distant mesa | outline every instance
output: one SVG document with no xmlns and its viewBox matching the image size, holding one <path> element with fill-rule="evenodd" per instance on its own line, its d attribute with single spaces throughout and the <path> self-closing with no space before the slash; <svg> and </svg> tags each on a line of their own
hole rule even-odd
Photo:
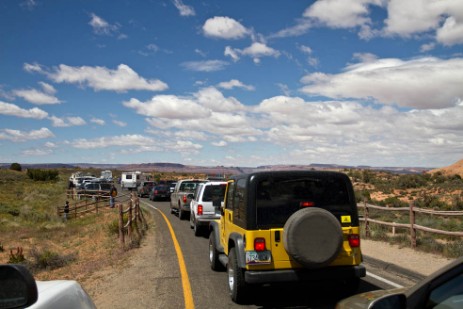
<svg viewBox="0 0 463 309">
<path fill-rule="evenodd" d="M 456 175 L 461 175 L 459 176 L 463 177 L 463 160 L 461 160 L 449 166 L 435 169 L 429 170 L 431 171 L 428 172 L 433 174 L 439 172 L 447 176 Z"/>
</svg>

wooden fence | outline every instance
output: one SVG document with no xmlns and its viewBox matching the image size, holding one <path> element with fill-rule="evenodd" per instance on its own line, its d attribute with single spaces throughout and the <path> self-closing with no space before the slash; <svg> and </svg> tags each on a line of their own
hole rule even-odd
<svg viewBox="0 0 463 309">
<path fill-rule="evenodd" d="M 416 248 L 416 238 L 417 240 L 416 231 L 418 230 L 430 233 L 438 234 L 442 235 L 463 237 L 463 232 L 458 231 L 446 231 L 432 228 L 416 224 L 416 214 L 418 213 L 427 214 L 433 216 L 441 216 L 446 217 L 459 216 L 463 216 L 463 211 L 440 211 L 415 207 L 412 202 L 409 207 L 385 207 L 368 204 L 365 202 L 357 204 L 358 208 L 364 209 L 363 216 L 359 219 L 365 222 L 365 235 L 367 239 L 370 235 L 370 223 L 393 227 L 392 228 L 393 234 L 395 234 L 395 229 L 400 228 L 409 229 L 410 233 L 410 239 L 412 248 Z M 392 212 L 408 212 L 409 216 L 409 223 L 404 223 L 388 222 L 370 218 L 370 209 L 374 209 L 382 211 Z"/>
<path fill-rule="evenodd" d="M 76 191 L 68 190 L 67 193 L 68 200 L 66 202 L 69 209 L 67 219 L 74 219 L 84 215 L 88 213 L 98 213 L 104 207 L 109 206 L 109 197 L 107 192 L 96 191 L 91 194 L 80 194 L 76 195 Z M 131 193 L 126 194 L 117 196 L 117 200 L 120 202 L 125 202 L 131 199 Z M 60 217 L 64 217 L 66 205 L 62 205 L 57 207 L 57 215 Z"/>
<path fill-rule="evenodd" d="M 121 247 L 125 247 L 126 234 L 130 241 L 131 245 L 138 242 L 143 236 L 148 227 L 147 222 L 140 207 L 139 199 L 135 193 L 131 193 L 131 197 L 126 204 L 127 208 L 124 209 L 124 203 L 117 203 L 116 205 L 119 211 L 119 238 Z"/>
<path fill-rule="evenodd" d="M 122 247 L 125 247 L 126 235 L 130 240 L 130 245 L 139 242 L 147 228 L 147 222 L 141 209 L 139 199 L 135 193 L 130 192 L 125 194 L 117 196 L 115 208 L 118 209 L 118 218 L 119 240 Z M 104 207 L 109 206 L 109 196 L 105 195 L 91 194 L 92 195 L 80 194 L 79 199 L 73 199 L 71 202 L 67 201 L 69 209 L 67 219 L 74 219 L 89 213 L 98 213 Z M 60 217 L 64 217 L 65 209 L 66 206 L 57 206 L 57 215 Z M 67 192 L 71 195 L 74 196 L 74 192 Z"/>
</svg>

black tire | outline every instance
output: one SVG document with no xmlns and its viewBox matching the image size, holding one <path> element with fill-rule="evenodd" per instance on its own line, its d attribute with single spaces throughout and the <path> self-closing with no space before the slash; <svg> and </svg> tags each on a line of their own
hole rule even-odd
<svg viewBox="0 0 463 309">
<path fill-rule="evenodd" d="M 179 204 L 178 214 L 178 218 L 181 220 L 183 220 L 185 216 L 184 213 L 184 212 Z"/>
<path fill-rule="evenodd" d="M 194 218 L 192 213 L 190 211 L 190 221 L 189 219 L 190 223 L 190 228 L 193 229 L 194 229 L 194 227 L 193 218 Z"/>
<path fill-rule="evenodd" d="M 236 254 L 236 250 L 234 247 L 229 250 L 229 258 L 227 266 L 227 271 L 229 292 L 232 300 L 238 304 L 245 304 L 248 300 L 250 293 L 250 288 L 248 284 L 246 284 L 244 277 L 244 270 L 238 266 L 238 263 Z"/>
<path fill-rule="evenodd" d="M 219 253 L 217 249 L 216 248 L 216 241 L 214 232 L 213 231 L 210 233 L 209 242 L 209 256 L 210 266 L 212 270 L 217 271 L 222 271 L 225 269 L 221 262 L 219 260 Z"/>
<path fill-rule="evenodd" d="M 343 237 L 341 224 L 335 216 L 326 210 L 321 208 L 304 208 L 293 214 L 285 223 L 283 237 L 283 243 L 286 250 L 291 257 L 302 265 L 308 268 L 319 268 L 327 266 L 336 259 L 342 247 Z"/>
<path fill-rule="evenodd" d="M 353 278 L 345 279 L 345 280 L 341 282 L 341 290 L 345 295 L 346 298 L 353 295 L 357 294 L 360 287 L 361 281 L 361 279 L 357 277 L 351 277 Z"/>
<path fill-rule="evenodd" d="M 198 226 L 197 222 L 196 221 L 195 219 L 193 228 L 194 232 L 194 235 L 197 236 L 197 237 L 202 235 L 202 227 Z"/>
</svg>

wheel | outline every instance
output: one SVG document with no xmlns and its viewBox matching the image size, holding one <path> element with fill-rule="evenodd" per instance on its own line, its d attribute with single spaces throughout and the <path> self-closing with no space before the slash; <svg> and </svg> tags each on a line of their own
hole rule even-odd
<svg viewBox="0 0 463 309">
<path fill-rule="evenodd" d="M 351 277 L 353 278 L 346 279 L 341 282 L 341 289 L 346 296 L 347 297 L 357 294 L 360 287 L 361 279 L 357 277 Z"/>
<path fill-rule="evenodd" d="M 194 225 L 193 220 L 194 216 L 193 213 L 190 212 L 190 221 L 189 219 L 190 223 L 190 228 L 193 229 L 194 229 Z"/>
<path fill-rule="evenodd" d="M 229 258 L 227 266 L 229 292 L 232 300 L 238 304 L 242 304 L 246 302 L 249 294 L 249 285 L 247 285 L 244 279 L 244 270 L 239 267 L 237 262 L 236 249 L 232 247 L 229 253 Z"/>
<path fill-rule="evenodd" d="M 209 239 L 209 257 L 211 270 L 218 271 L 224 270 L 224 266 L 222 264 L 219 260 L 219 253 L 216 248 L 215 243 L 215 236 L 214 232 L 211 232 Z"/>
<path fill-rule="evenodd" d="M 196 219 L 194 221 L 194 228 L 193 226 L 194 231 L 194 235 L 197 236 L 199 236 L 203 233 L 200 232 L 202 232 L 202 228 L 198 225 Z"/>
<path fill-rule="evenodd" d="M 322 208 L 304 208 L 294 213 L 287 221 L 284 226 L 283 243 L 286 250 L 291 257 L 302 265 L 308 268 L 320 268 L 328 265 L 336 259 L 342 247 L 343 239 L 342 228 L 338 220 L 333 214 Z"/>
<path fill-rule="evenodd" d="M 174 208 L 173 210 L 172 206 L 170 206 L 170 213 L 173 214 L 175 213 Z"/>
<path fill-rule="evenodd" d="M 183 220 L 184 218 L 184 212 L 179 204 L 178 216 L 180 220 Z"/>
</svg>

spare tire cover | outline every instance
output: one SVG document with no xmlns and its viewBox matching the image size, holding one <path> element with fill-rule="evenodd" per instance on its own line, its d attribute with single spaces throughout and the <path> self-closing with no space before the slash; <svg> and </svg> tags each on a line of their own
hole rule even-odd
<svg viewBox="0 0 463 309">
<path fill-rule="evenodd" d="M 296 261 L 308 268 L 319 268 L 329 265 L 338 255 L 342 247 L 343 239 L 342 229 L 340 223 L 336 217 L 325 209 L 319 208 L 304 208 L 294 213 L 287 221 L 284 226 L 283 239 L 284 246 L 289 255 Z"/>
</svg>

